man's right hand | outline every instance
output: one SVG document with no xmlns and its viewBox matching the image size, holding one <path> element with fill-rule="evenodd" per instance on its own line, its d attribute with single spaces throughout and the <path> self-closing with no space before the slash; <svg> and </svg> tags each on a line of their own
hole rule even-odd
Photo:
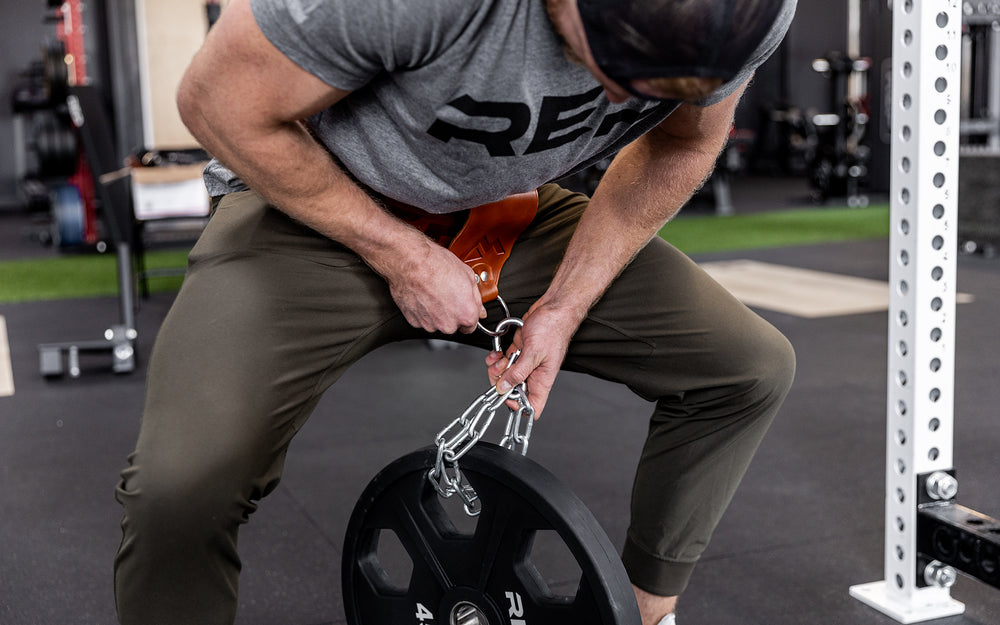
<svg viewBox="0 0 1000 625">
<path fill-rule="evenodd" d="M 454 333 L 458 331 L 468 334 L 475 331 L 479 320 L 487 316 L 477 287 L 475 272 L 448 250 L 420 235 L 423 240 L 408 249 L 391 252 L 394 258 L 366 259 L 387 281 L 392 297 L 410 325 L 431 332 Z"/>
</svg>

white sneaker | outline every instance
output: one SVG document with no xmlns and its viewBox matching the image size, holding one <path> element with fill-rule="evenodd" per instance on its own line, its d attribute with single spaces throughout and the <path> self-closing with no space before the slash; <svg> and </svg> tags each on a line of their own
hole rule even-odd
<svg viewBox="0 0 1000 625">
<path fill-rule="evenodd" d="M 671 613 L 662 618 L 657 625 L 676 625 L 675 614 Z"/>
</svg>

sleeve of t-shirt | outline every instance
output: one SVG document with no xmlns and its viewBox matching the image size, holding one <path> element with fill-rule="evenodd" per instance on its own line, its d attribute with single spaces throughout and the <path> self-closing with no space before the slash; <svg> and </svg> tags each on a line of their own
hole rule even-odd
<svg viewBox="0 0 1000 625">
<path fill-rule="evenodd" d="M 755 71 L 772 55 L 786 35 L 794 17 L 797 0 L 786 0 L 768 35 L 757 48 L 750 60 L 734 78 L 721 86 L 709 97 L 695 103 L 700 106 L 708 106 L 720 102 L 733 93 L 752 76 Z"/>
<path fill-rule="evenodd" d="M 258 26 L 272 44 L 295 63 L 333 87 L 349 91 L 360 88 L 380 73 L 419 66 L 433 59 L 460 35 L 463 24 L 471 19 L 480 3 L 473 0 L 251 0 L 251 7 Z"/>
</svg>

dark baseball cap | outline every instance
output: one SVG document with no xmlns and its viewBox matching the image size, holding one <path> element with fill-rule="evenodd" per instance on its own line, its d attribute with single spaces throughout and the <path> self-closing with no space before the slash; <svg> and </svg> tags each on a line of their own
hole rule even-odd
<svg viewBox="0 0 1000 625">
<path fill-rule="evenodd" d="M 716 78 L 728 81 L 736 77 L 771 30 L 786 0 L 576 0 L 589 45 L 596 64 L 610 78 L 637 96 L 630 86 L 631 80 L 676 77 Z"/>
</svg>

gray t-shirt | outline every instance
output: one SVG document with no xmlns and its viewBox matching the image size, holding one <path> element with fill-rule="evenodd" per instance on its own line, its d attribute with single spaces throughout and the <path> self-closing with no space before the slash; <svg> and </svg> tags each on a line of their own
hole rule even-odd
<svg viewBox="0 0 1000 625">
<path fill-rule="evenodd" d="M 621 104 L 609 104 L 598 81 L 583 66 L 570 62 L 546 12 L 544 0 L 250 0 L 254 16 L 267 39 L 294 62 L 332 86 L 353 93 L 308 121 L 315 135 L 359 182 L 386 196 L 437 213 L 461 210 L 531 189 L 609 157 L 665 119 L 678 104 L 633 99 Z M 791 22 L 796 0 L 787 0 L 781 16 L 744 71 L 700 104 L 713 104 L 731 94 L 776 48 Z M 216 161 L 206 169 L 206 182 L 211 195 L 246 189 L 240 179 Z"/>
</svg>

